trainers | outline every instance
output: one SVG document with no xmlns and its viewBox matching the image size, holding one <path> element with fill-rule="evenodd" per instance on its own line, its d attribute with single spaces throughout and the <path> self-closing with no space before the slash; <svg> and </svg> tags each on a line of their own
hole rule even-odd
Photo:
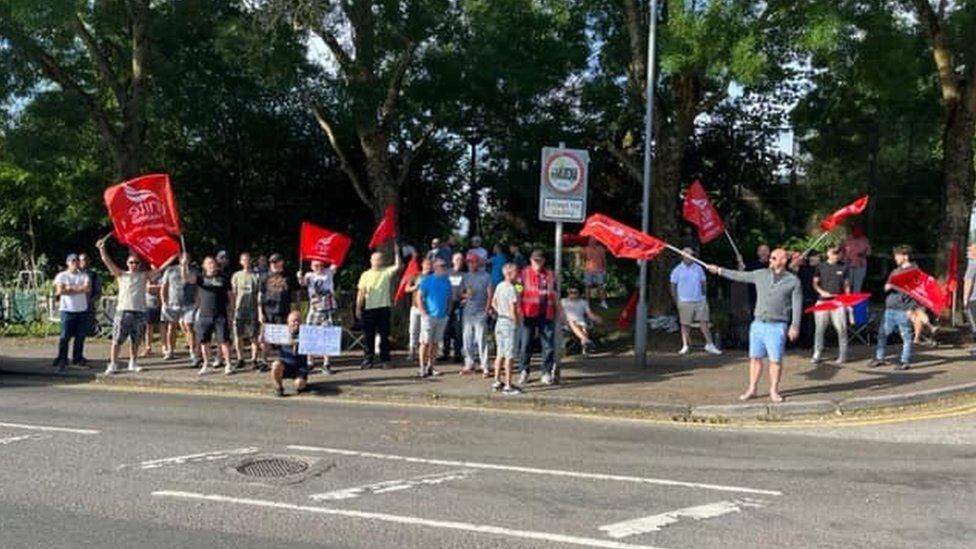
<svg viewBox="0 0 976 549">
<path fill-rule="evenodd" d="M 243 369 L 245 365 L 245 361 L 242 359 L 238 359 L 235 364 L 235 369 Z"/>
<path fill-rule="evenodd" d="M 136 361 L 134 359 L 130 359 L 128 366 L 128 371 L 136 373 L 143 371 L 143 368 L 137 365 Z"/>
<path fill-rule="evenodd" d="M 815 356 L 810 359 L 810 363 L 815 365 L 821 363 L 822 361 L 821 357 L 817 356 Z"/>
<path fill-rule="evenodd" d="M 334 375 L 335 371 L 327 364 L 323 367 L 323 373 L 327 375 Z"/>
<path fill-rule="evenodd" d="M 285 392 L 283 387 L 276 387 L 275 392 L 275 396 L 279 397 L 283 397 L 285 396 Z"/>
<path fill-rule="evenodd" d="M 512 386 L 508 386 L 501 390 L 501 392 L 505 395 L 517 395 L 522 393 L 521 389 L 517 387 Z"/>
<path fill-rule="evenodd" d="M 707 344 L 704 348 L 705 351 L 710 354 L 715 355 L 721 355 L 722 351 L 719 349 L 713 344 Z"/>
<path fill-rule="evenodd" d="M 193 367 L 199 366 L 200 362 L 200 358 L 194 353 L 192 351 L 189 356 L 191 364 L 195 366 Z"/>
<path fill-rule="evenodd" d="M 493 391 L 499 391 L 504 387 L 503 383 L 499 381 L 496 381 L 492 383 L 491 387 Z"/>
<path fill-rule="evenodd" d="M 220 366 L 220 360 L 218 357 L 214 357 L 214 358 L 211 363 L 212 367 L 216 368 Z"/>
<path fill-rule="evenodd" d="M 529 372 L 527 371 L 522 371 L 519 375 L 518 381 L 518 385 L 524 385 L 528 383 L 529 383 Z"/>
<path fill-rule="evenodd" d="M 89 363 L 87 359 L 83 358 L 74 360 L 72 364 L 79 367 L 83 368 L 87 368 L 89 367 Z"/>
<path fill-rule="evenodd" d="M 544 373 L 541 377 L 541 383 L 545 385 L 551 385 L 553 384 L 553 380 L 552 375 L 548 373 Z"/>
<path fill-rule="evenodd" d="M 190 368 L 199 368 L 203 365 L 203 361 L 202 360 L 198 358 L 194 358 L 191 362 Z"/>
<path fill-rule="evenodd" d="M 113 362 L 109 362 L 104 372 L 106 375 L 110 375 L 114 374 L 118 372 L 118 368 L 117 364 Z"/>
<path fill-rule="evenodd" d="M 171 361 L 175 358 L 172 352 L 168 349 L 163 351 L 163 360 L 166 361 Z"/>
<path fill-rule="evenodd" d="M 205 364 L 203 364 L 200 368 L 198 372 L 198 376 L 202 376 L 207 374 L 210 373 L 211 369 L 209 365 Z"/>
<path fill-rule="evenodd" d="M 605 310 L 608 309 L 608 303 L 604 300 L 602 300 L 600 304 L 600 307 Z"/>
<path fill-rule="evenodd" d="M 427 372 L 428 376 L 434 376 L 434 377 L 443 375 L 442 374 L 442 373 L 436 370 L 432 367 L 428 367 L 428 368 Z"/>
<path fill-rule="evenodd" d="M 690 348 L 686 345 L 685 345 L 681 347 L 681 349 L 676 353 L 679 355 L 686 355 L 690 352 Z"/>
<path fill-rule="evenodd" d="M 65 371 L 67 365 L 67 361 L 63 359 L 56 359 L 52 364 L 52 365 L 57 371 L 61 372 Z"/>
<path fill-rule="evenodd" d="M 232 375 L 235 369 L 229 362 L 225 364 L 224 369 L 224 374 L 227 375 Z"/>
<path fill-rule="evenodd" d="M 904 363 L 904 362 L 899 364 L 893 369 L 901 371 L 907 370 L 911 369 L 909 363 Z"/>
<path fill-rule="evenodd" d="M 881 359 L 875 358 L 868 364 L 869 367 L 874 368 L 886 365 L 889 363 L 884 359 Z"/>
<path fill-rule="evenodd" d="M 372 360 L 368 359 L 365 359 L 361 362 L 360 367 L 362 369 L 370 369 L 374 366 Z"/>
</svg>

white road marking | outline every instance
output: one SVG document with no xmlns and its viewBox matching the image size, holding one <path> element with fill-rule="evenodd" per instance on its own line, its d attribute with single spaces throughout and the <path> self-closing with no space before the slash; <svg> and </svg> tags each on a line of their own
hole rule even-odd
<svg viewBox="0 0 976 549">
<path fill-rule="evenodd" d="M 141 462 L 137 467 L 144 470 L 156 469 L 167 466 L 223 460 L 232 457 L 254 454 L 258 452 L 258 448 L 252 447 L 226 450 L 220 450 L 187 455 L 149 460 Z M 124 465 L 119 468 L 123 468 L 136 467 Z"/>
<path fill-rule="evenodd" d="M 462 522 L 433 520 L 416 517 L 322 507 L 300 505 L 283 502 L 233 497 L 216 494 L 205 494 L 189 492 L 164 490 L 151 493 L 153 496 L 189 500 L 206 501 L 302 512 L 362 519 L 469 532 L 591 547 L 614 549 L 663 549 L 650 546 L 636 545 L 603 539 L 580 537 L 562 534 L 509 529 L 503 527 Z"/>
<path fill-rule="evenodd" d="M 666 526 L 677 522 L 682 518 L 689 518 L 695 520 L 703 520 L 741 511 L 743 507 L 754 508 L 763 508 L 763 501 L 748 499 L 740 500 L 724 501 L 703 505 L 679 509 L 665 513 L 640 518 L 612 524 L 600 527 L 610 538 L 619 539 L 629 536 L 655 532 Z"/>
<path fill-rule="evenodd" d="M 59 427 L 10 423 L 6 423 L 0 422 L 0 427 L 4 427 L 20 429 L 53 432 L 63 432 L 67 433 L 91 435 L 100 434 L 101 431 L 89 429 L 82 429 Z"/>
<path fill-rule="evenodd" d="M 464 480 L 476 471 L 468 469 L 402 479 L 385 481 L 362 486 L 311 495 L 310 498 L 317 501 L 332 501 L 357 498 L 365 493 L 374 494 L 380 494 L 408 489 L 419 486 L 435 485 L 454 480 Z"/>
<path fill-rule="evenodd" d="M 288 449 L 300 451 L 319 452 L 332 454 L 406 462 L 491 470 L 597 480 L 617 481 L 682 487 L 720 491 L 779 496 L 783 494 L 779 491 L 733 486 L 688 482 L 665 479 L 581 472 L 552 469 L 546 469 L 475 462 L 431 459 L 328 448 L 294 445 L 290 445 Z"/>
<path fill-rule="evenodd" d="M 0 446 L 12 444 L 18 442 L 26 441 L 31 440 L 42 440 L 51 438 L 51 435 L 29 434 L 31 435 L 23 435 L 0 438 Z"/>
</svg>

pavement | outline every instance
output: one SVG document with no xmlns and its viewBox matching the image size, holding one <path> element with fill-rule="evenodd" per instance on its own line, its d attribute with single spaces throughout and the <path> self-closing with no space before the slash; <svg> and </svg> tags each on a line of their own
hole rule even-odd
<svg viewBox="0 0 976 549">
<path fill-rule="evenodd" d="M 852 360 L 840 367 L 828 362 L 812 365 L 805 352 L 790 352 L 785 362 L 783 388 L 784 403 L 772 404 L 766 397 L 765 379 L 760 385 L 760 397 L 744 404 L 736 399 L 745 387 L 748 360 L 744 352 L 730 351 L 718 357 L 698 351 L 686 357 L 657 351 L 648 357 L 649 369 L 637 369 L 632 355 L 604 353 L 587 356 L 569 356 L 564 362 L 560 386 L 540 385 L 536 372 L 520 396 L 503 396 L 492 392 L 480 375 L 459 376 L 457 364 L 439 365 L 444 375 L 419 381 L 414 377 L 416 366 L 407 362 L 404 354 L 396 354 L 393 369 L 360 370 L 358 355 L 333 356 L 334 375 L 314 374 L 310 379 L 310 396 L 392 402 L 435 403 L 477 407 L 526 408 L 713 420 L 736 418 L 777 418 L 801 415 L 829 415 L 866 409 L 899 406 L 935 401 L 960 394 L 976 393 L 976 363 L 961 345 L 920 348 L 909 371 L 895 371 L 892 367 L 868 368 L 872 350 L 862 346 L 852 346 Z M 249 369 L 227 376 L 218 372 L 202 377 L 189 367 L 186 355 L 167 363 L 157 356 L 139 360 L 145 371 L 138 374 L 101 375 L 108 345 L 100 340 L 89 344 L 87 353 L 94 366 L 91 370 L 69 370 L 59 380 L 172 389 L 272 394 L 269 376 Z M 53 375 L 50 362 L 55 343 L 54 339 L 0 338 L 0 373 Z"/>
<path fill-rule="evenodd" d="M 0 387 L 0 547 L 59 549 L 81 547 L 339 548 L 544 548 L 599 547 L 621 549 L 750 548 L 760 546 L 839 548 L 972 548 L 976 533 L 971 514 L 976 505 L 976 413 L 906 422 L 806 427 L 783 425 L 749 428 L 487 410 L 354 403 L 338 399 L 284 398 L 118 391 L 94 384 L 52 384 L 40 377 L 10 376 Z"/>
</svg>

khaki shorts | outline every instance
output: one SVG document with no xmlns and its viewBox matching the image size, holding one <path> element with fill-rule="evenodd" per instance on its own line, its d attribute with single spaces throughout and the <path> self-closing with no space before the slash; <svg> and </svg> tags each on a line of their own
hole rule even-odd
<svg viewBox="0 0 976 549">
<path fill-rule="evenodd" d="M 420 341 L 424 344 L 431 344 L 429 343 L 439 344 L 443 339 L 448 321 L 448 317 L 435 318 L 428 315 L 421 318 L 421 332 Z"/>
<path fill-rule="evenodd" d="M 503 359 L 512 359 L 516 358 L 517 338 L 518 333 L 517 326 L 511 318 L 499 316 L 496 322 L 495 329 L 495 340 L 497 356 Z"/>
<path fill-rule="evenodd" d="M 710 322 L 710 313 L 707 301 L 703 300 L 698 302 L 678 302 L 677 306 L 679 315 L 679 321 L 681 325 L 689 326 L 695 323 Z"/>
</svg>

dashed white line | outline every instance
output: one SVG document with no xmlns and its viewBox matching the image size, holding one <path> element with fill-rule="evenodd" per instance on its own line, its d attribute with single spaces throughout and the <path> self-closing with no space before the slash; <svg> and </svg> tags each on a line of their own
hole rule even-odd
<svg viewBox="0 0 976 549">
<path fill-rule="evenodd" d="M 0 438 L 0 446 L 8 445 L 13 443 L 26 441 L 33 440 L 42 440 L 51 438 L 51 435 L 32 434 L 28 435 L 24 435 L 5 437 Z"/>
<path fill-rule="evenodd" d="M 206 501 L 301 512 L 345 517 L 468 532 L 583 546 L 613 549 L 663 549 L 642 545 L 636 545 L 603 539 L 581 537 L 562 534 L 510 529 L 503 527 L 452 521 L 433 520 L 416 517 L 322 507 L 299 505 L 283 502 L 233 497 L 216 494 L 205 494 L 189 492 L 164 490 L 152 492 L 152 496 L 187 500 Z"/>
<path fill-rule="evenodd" d="M 155 459 L 141 462 L 138 467 L 145 470 L 160 468 L 166 466 L 223 460 L 232 457 L 254 454 L 258 452 L 258 448 L 251 447 L 226 450 L 220 450 L 187 455 Z M 123 466 L 120 468 L 125 468 L 129 466 Z"/>
<path fill-rule="evenodd" d="M 403 479 L 384 481 L 362 486 L 331 491 L 325 493 L 310 495 L 311 499 L 318 501 L 326 500 L 331 501 L 357 498 L 364 493 L 375 494 L 380 494 L 408 489 L 420 486 L 436 485 L 455 480 L 462 480 L 467 478 L 475 472 L 471 470 L 458 470 Z"/>
<path fill-rule="evenodd" d="M 545 469 L 487 463 L 423 458 L 329 448 L 295 445 L 289 445 L 288 449 L 297 451 L 318 452 L 340 455 L 415 463 L 420 463 L 454 467 L 471 468 L 574 478 L 638 483 L 732 492 L 778 496 L 782 495 L 781 491 L 725 485 L 689 482 L 666 479 L 582 472 L 553 469 Z"/>
<path fill-rule="evenodd" d="M 669 512 L 616 523 L 599 527 L 611 538 L 620 539 L 625 537 L 659 531 L 664 527 L 677 522 L 682 518 L 688 518 L 694 520 L 700 520 L 719 517 L 727 514 L 741 511 L 743 507 L 758 508 L 764 506 L 762 501 L 748 499 L 725 501 L 674 510 Z"/>
<path fill-rule="evenodd" d="M 84 429 L 48 426 L 0 422 L 0 427 L 51 432 L 60 432 L 77 434 L 92 435 L 100 434 L 100 431 L 91 429 Z"/>
</svg>

